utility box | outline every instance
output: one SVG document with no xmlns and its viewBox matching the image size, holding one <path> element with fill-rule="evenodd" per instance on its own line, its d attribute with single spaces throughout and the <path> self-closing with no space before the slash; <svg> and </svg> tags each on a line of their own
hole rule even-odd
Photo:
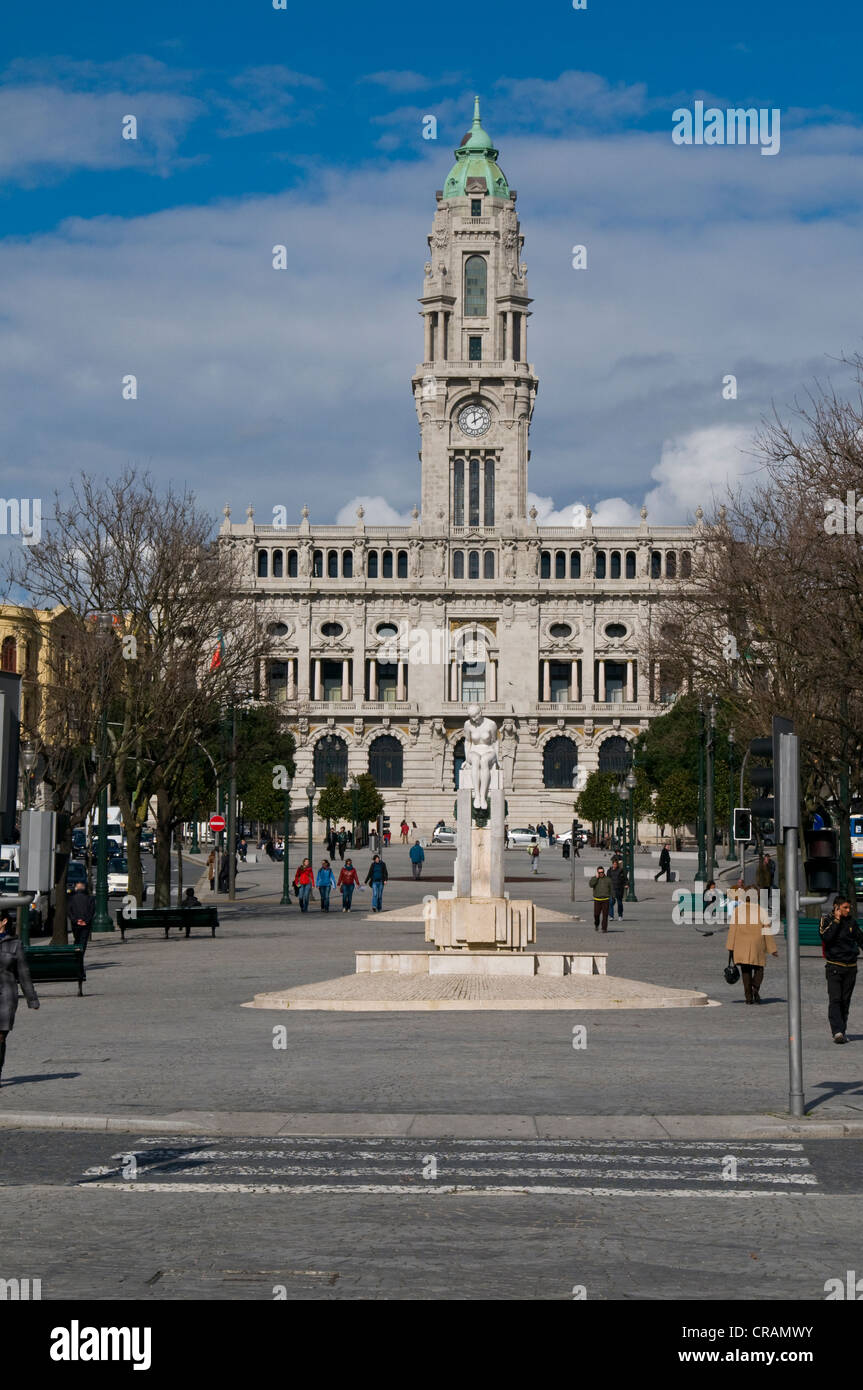
<svg viewBox="0 0 863 1390">
<path fill-rule="evenodd" d="M 54 862 L 56 835 L 56 816 L 54 812 L 33 810 L 26 810 L 21 815 L 20 861 L 19 870 L 19 892 L 47 893 L 54 887 Z"/>
</svg>

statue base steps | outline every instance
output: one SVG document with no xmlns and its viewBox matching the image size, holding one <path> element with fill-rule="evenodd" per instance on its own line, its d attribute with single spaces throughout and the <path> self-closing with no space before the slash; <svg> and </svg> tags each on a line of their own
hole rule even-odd
<svg viewBox="0 0 863 1390">
<path fill-rule="evenodd" d="M 548 952 L 524 951 L 517 953 L 490 950 L 400 951 L 369 951 L 356 951 L 356 973 L 361 974 L 394 973 L 402 975 L 427 975 L 432 976 L 461 975 L 550 976 L 582 975 L 593 976 L 606 974 L 607 953 L 593 952 Z"/>
<path fill-rule="evenodd" d="M 425 925 L 425 939 L 440 949 L 470 951 L 496 949 L 502 951 L 523 951 L 536 941 L 536 911 L 534 901 L 497 897 L 448 897 L 441 895 L 433 904 Z"/>
</svg>

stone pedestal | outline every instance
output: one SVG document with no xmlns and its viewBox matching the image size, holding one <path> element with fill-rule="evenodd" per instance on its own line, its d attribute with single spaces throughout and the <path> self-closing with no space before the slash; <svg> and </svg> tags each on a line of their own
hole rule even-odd
<svg viewBox="0 0 863 1390">
<path fill-rule="evenodd" d="M 536 907 L 531 900 L 513 900 L 502 897 L 442 897 L 429 901 L 425 922 L 425 939 L 441 950 L 484 950 L 521 951 L 536 941 Z"/>
</svg>

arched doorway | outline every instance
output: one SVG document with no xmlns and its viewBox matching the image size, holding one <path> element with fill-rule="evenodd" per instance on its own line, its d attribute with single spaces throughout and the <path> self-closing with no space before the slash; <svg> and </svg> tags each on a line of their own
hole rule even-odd
<svg viewBox="0 0 863 1390">
<path fill-rule="evenodd" d="M 401 743 L 393 735 L 381 735 L 372 741 L 369 751 L 369 770 L 378 788 L 400 788 L 403 784 L 403 751 Z"/>
<path fill-rule="evenodd" d="M 543 751 L 543 785 L 549 789 L 572 789 L 578 760 L 577 746 L 571 738 L 561 735 L 549 740 Z"/>
<path fill-rule="evenodd" d="M 625 773 L 629 770 L 631 763 L 631 756 L 628 742 L 622 736 L 614 736 L 609 738 L 601 745 L 599 755 L 599 772 Z"/>
<path fill-rule="evenodd" d="M 348 751 L 346 741 L 338 735 L 328 734 L 318 741 L 314 750 L 314 780 L 317 787 L 325 786 L 331 776 L 336 775 L 343 784 L 347 780 L 348 766 Z"/>
</svg>

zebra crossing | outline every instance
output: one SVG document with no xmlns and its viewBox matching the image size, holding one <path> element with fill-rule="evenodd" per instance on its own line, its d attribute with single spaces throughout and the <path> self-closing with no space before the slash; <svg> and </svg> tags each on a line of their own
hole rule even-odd
<svg viewBox="0 0 863 1390">
<path fill-rule="evenodd" d="M 713 1141 L 431 1140 L 404 1138 L 371 1139 L 172 1137 L 146 1136 L 110 1156 L 110 1161 L 84 1169 L 77 1187 L 144 1192 L 233 1192 L 310 1194 L 511 1195 L 676 1196 L 806 1196 L 820 1187 L 802 1143 Z"/>
</svg>

